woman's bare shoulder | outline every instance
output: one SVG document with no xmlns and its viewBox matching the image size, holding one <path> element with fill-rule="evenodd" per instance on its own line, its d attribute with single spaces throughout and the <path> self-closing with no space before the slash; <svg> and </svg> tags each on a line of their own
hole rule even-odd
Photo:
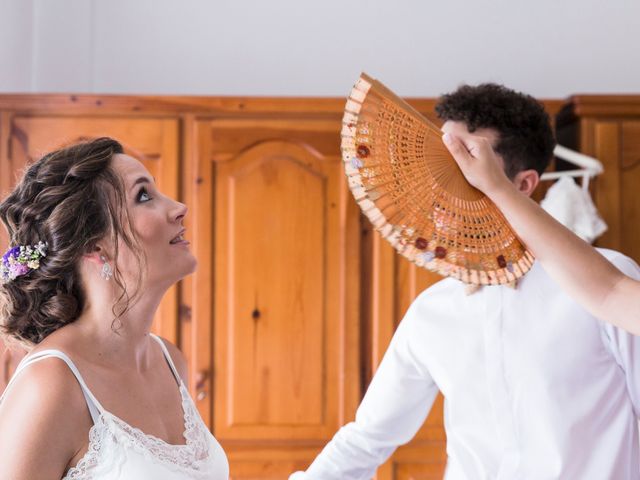
<svg viewBox="0 0 640 480">
<path fill-rule="evenodd" d="M 79 383 L 67 364 L 62 360 L 56 357 L 49 357 L 37 361 L 29 365 L 21 371 L 15 379 L 4 397 L 1 408 L 14 406 L 23 411 L 29 406 L 34 407 L 33 415 L 44 417 L 51 415 L 51 420 L 60 421 L 60 416 L 73 415 L 77 420 L 78 412 L 88 408 Z"/>
<path fill-rule="evenodd" d="M 86 442 L 88 431 L 91 427 L 92 423 L 82 391 L 75 377 L 67 365 L 55 356 L 36 361 L 22 370 L 16 378 L 0 404 L 0 445 L 10 444 L 14 447 L 10 456 L 0 453 L 0 464 L 17 472 L 46 470 L 63 471 L 69 461 Z"/>
</svg>

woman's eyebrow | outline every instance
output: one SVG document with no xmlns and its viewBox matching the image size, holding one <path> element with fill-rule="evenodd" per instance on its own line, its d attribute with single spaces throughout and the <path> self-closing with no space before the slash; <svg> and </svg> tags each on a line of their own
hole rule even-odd
<svg viewBox="0 0 640 480">
<path fill-rule="evenodd" d="M 135 180 L 130 189 L 132 189 L 139 184 L 147 183 L 151 183 L 151 181 L 148 177 L 142 176 L 144 177 L 140 177 Z"/>
</svg>

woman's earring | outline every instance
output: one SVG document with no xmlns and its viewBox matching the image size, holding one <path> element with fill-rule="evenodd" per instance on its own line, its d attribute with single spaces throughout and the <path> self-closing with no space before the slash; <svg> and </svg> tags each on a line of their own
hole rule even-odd
<svg viewBox="0 0 640 480">
<path fill-rule="evenodd" d="M 113 271 L 111 266 L 107 261 L 107 260 L 103 255 L 99 258 L 103 261 L 103 265 L 101 271 L 101 276 L 104 280 L 108 280 L 107 281 L 111 279 L 113 275 Z"/>
</svg>

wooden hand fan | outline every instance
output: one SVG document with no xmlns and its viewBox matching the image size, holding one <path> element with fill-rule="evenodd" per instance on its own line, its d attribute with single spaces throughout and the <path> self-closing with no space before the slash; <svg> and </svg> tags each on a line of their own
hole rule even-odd
<svg viewBox="0 0 640 480">
<path fill-rule="evenodd" d="M 442 131 L 378 81 L 362 74 L 352 90 L 346 104 L 342 130 L 342 153 L 349 186 L 359 206 L 383 237 L 402 255 L 419 266 L 475 285 L 495 285 L 509 283 L 524 275 L 532 266 L 533 258 L 516 236 L 495 204 L 468 183 L 442 141 Z"/>
</svg>

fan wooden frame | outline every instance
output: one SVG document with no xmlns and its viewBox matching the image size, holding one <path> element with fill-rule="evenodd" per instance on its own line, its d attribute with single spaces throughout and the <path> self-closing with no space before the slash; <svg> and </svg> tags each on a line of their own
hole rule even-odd
<svg viewBox="0 0 640 480">
<path fill-rule="evenodd" d="M 342 125 L 341 151 L 349 187 L 361 209 L 376 229 L 400 254 L 420 267 L 476 285 L 499 285 L 511 283 L 525 274 L 532 266 L 534 258 L 517 237 L 497 207 L 484 195 L 469 184 L 442 142 L 440 129 L 378 81 L 363 73 L 354 86 L 347 100 Z"/>
</svg>

